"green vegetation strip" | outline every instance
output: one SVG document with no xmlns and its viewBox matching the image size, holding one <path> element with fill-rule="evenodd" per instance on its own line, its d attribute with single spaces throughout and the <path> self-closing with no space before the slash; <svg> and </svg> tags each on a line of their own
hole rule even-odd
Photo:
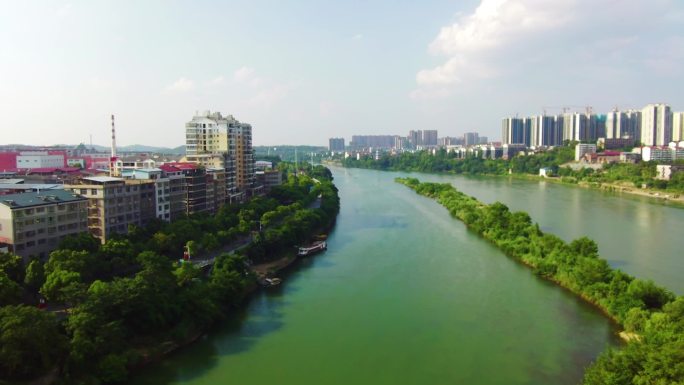
<svg viewBox="0 0 684 385">
<path fill-rule="evenodd" d="M 307 170 L 308 175 L 290 176 L 282 186 L 274 187 L 267 197 L 257 197 L 241 205 L 222 207 L 216 215 L 196 215 L 169 223 L 158 221 L 143 228 L 131 227 L 127 235 L 115 237 L 103 244 L 87 234 L 64 239 L 45 264 L 36 259 L 24 266 L 20 257 L 9 253 L 0 253 L 0 385 L 6 380 L 25 381 L 48 374 L 45 383 L 76 384 L 125 383 L 131 370 L 196 339 L 212 325 L 225 318 L 256 285 L 256 277 L 248 266 L 279 259 L 315 234 L 332 226 L 339 210 L 339 198 L 329 170 L 321 165 Z M 215 258 L 213 266 L 208 273 L 192 263 L 178 263 L 187 244 L 194 258 Z M 47 311 L 35 307 L 39 293 L 48 299 L 51 306 Z M 247 246 L 235 254 L 228 251 L 248 242 Z"/>
<path fill-rule="evenodd" d="M 464 159 L 457 158 L 455 153 L 441 149 L 433 153 L 428 151 L 406 152 L 396 155 L 384 154 L 378 159 L 368 155 L 358 159 L 351 157 L 341 160 L 344 167 L 398 171 L 409 171 L 475 175 L 507 175 L 511 174 L 533 176 L 539 176 L 539 169 L 543 167 L 550 168 L 553 175 L 558 176 L 559 181 L 570 184 L 584 183 L 589 185 L 612 184 L 630 185 L 641 190 L 643 186 L 648 188 L 676 194 L 684 193 L 684 173 L 675 173 L 669 181 L 655 179 L 657 172 L 657 161 L 635 163 L 608 163 L 599 169 L 585 168 L 574 170 L 565 165 L 574 160 L 574 146 L 570 145 L 539 153 L 527 155 L 518 155 L 509 160 L 503 159 L 484 159 L 480 157 L 470 156 Z M 683 165 L 684 161 L 678 160 L 674 163 Z"/>
<path fill-rule="evenodd" d="M 624 327 L 632 338 L 623 348 L 606 350 L 585 372 L 584 384 L 684 384 L 684 296 L 675 297 L 672 293 L 650 281 L 637 279 L 609 266 L 607 262 L 599 257 L 597 243 L 585 237 L 567 243 L 556 236 L 542 232 L 525 212 L 510 212 L 505 205 L 499 202 L 488 205 L 460 192 L 448 183 L 422 183 L 416 178 L 396 178 L 397 182 L 406 185 L 421 195 L 435 199 L 449 210 L 450 214 L 465 223 L 468 228 L 497 246 L 509 256 L 532 268 L 537 275 L 555 282 L 602 309 L 610 317 Z"/>
</svg>

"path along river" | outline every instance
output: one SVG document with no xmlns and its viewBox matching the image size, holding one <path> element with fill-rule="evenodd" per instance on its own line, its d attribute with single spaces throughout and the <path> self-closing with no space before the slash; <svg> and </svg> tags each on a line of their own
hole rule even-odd
<svg viewBox="0 0 684 385">
<path fill-rule="evenodd" d="M 541 384 L 579 384 L 584 368 L 609 345 L 617 346 L 616 327 L 595 309 L 564 290 L 538 278 L 528 269 L 505 257 L 498 249 L 466 230 L 461 222 L 451 218 L 443 207 L 392 181 L 406 174 L 353 169 L 334 169 L 335 182 L 340 190 L 342 207 L 326 253 L 302 261 L 278 288 L 257 293 L 236 315 L 198 342 L 137 374 L 132 384 L 260 384 L 297 385 L 346 384 Z M 651 278 L 681 293 L 684 289 L 680 281 L 683 263 L 677 256 L 684 246 L 680 229 L 684 221 L 684 210 L 655 204 L 643 198 L 615 198 L 601 192 L 544 183 L 498 178 L 479 178 L 413 174 L 423 180 L 453 182 L 456 187 L 488 203 L 498 199 L 513 209 L 527 211 L 543 228 L 568 240 L 586 234 L 598 241 L 602 254 L 614 265 L 640 277 Z"/>
</svg>

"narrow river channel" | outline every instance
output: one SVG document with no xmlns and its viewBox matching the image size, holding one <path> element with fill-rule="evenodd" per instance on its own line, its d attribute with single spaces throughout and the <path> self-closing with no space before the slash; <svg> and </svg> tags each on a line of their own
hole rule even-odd
<svg viewBox="0 0 684 385">
<path fill-rule="evenodd" d="M 402 174 L 353 169 L 334 169 L 335 182 L 340 190 L 342 206 L 335 230 L 330 234 L 328 252 L 304 260 L 287 275 L 282 286 L 255 294 L 239 313 L 198 342 L 137 374 L 131 384 L 240 384 L 314 385 L 329 384 L 489 384 L 579 384 L 584 368 L 609 345 L 617 345 L 615 326 L 596 310 L 565 291 L 536 277 L 530 270 L 505 257 L 498 249 L 466 230 L 462 223 L 451 218 L 445 209 L 432 200 L 421 197 L 392 180 Z M 513 185 L 511 194 L 496 191 L 507 189 L 505 179 L 497 182 L 451 177 L 457 187 L 488 202 L 496 198 L 519 210 L 526 208 L 501 198 L 528 200 L 542 206 L 547 200 L 531 198 L 528 190 L 542 189 L 537 182 L 525 182 L 527 187 Z M 529 213 L 551 232 L 561 229 L 562 218 L 575 218 L 581 214 L 555 211 L 558 221 L 547 220 L 544 208 Z M 594 195 L 598 205 L 610 210 L 612 198 L 596 192 L 583 191 Z M 562 186 L 560 201 L 576 199 L 572 188 Z M 420 178 L 433 180 L 451 178 L 425 175 Z M 541 194 L 557 194 L 546 186 Z M 479 182 L 482 194 L 475 191 Z M 575 235 L 563 232 L 562 237 Z"/>
</svg>

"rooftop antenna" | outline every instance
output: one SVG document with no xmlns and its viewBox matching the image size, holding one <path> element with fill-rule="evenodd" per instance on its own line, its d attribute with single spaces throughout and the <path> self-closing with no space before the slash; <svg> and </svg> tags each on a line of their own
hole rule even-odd
<svg viewBox="0 0 684 385">
<path fill-rule="evenodd" d="M 116 169 L 117 154 L 116 150 L 115 129 L 115 118 L 113 114 L 111 116 L 112 137 L 111 146 L 110 169 L 110 176 L 114 177 L 119 175 Z"/>
</svg>

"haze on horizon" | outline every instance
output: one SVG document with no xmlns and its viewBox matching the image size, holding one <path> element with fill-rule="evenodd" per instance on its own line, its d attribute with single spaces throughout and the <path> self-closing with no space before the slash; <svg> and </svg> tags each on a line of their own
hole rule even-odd
<svg viewBox="0 0 684 385">
<path fill-rule="evenodd" d="M 499 0 L 366 2 L 246 0 L 177 2 L 158 1 L 43 1 L 1 3 L 0 18 L 0 113 L 3 118 L 0 144 L 17 143 L 42 145 L 86 142 L 109 144 L 109 114 L 116 114 L 118 145 L 140 144 L 175 147 L 184 143 L 184 125 L 197 110 L 217 110 L 254 125 L 254 145 L 304 144 L 325 145 L 329 137 L 362 134 L 405 134 L 412 129 L 438 129 L 440 136 L 456 136 L 471 130 L 498 139 L 503 116 L 541 114 L 543 106 L 593 106 L 596 112 L 606 112 L 613 108 L 640 108 L 647 103 L 665 102 L 676 111 L 684 110 L 684 75 L 684 2 L 677 0 Z"/>
</svg>

